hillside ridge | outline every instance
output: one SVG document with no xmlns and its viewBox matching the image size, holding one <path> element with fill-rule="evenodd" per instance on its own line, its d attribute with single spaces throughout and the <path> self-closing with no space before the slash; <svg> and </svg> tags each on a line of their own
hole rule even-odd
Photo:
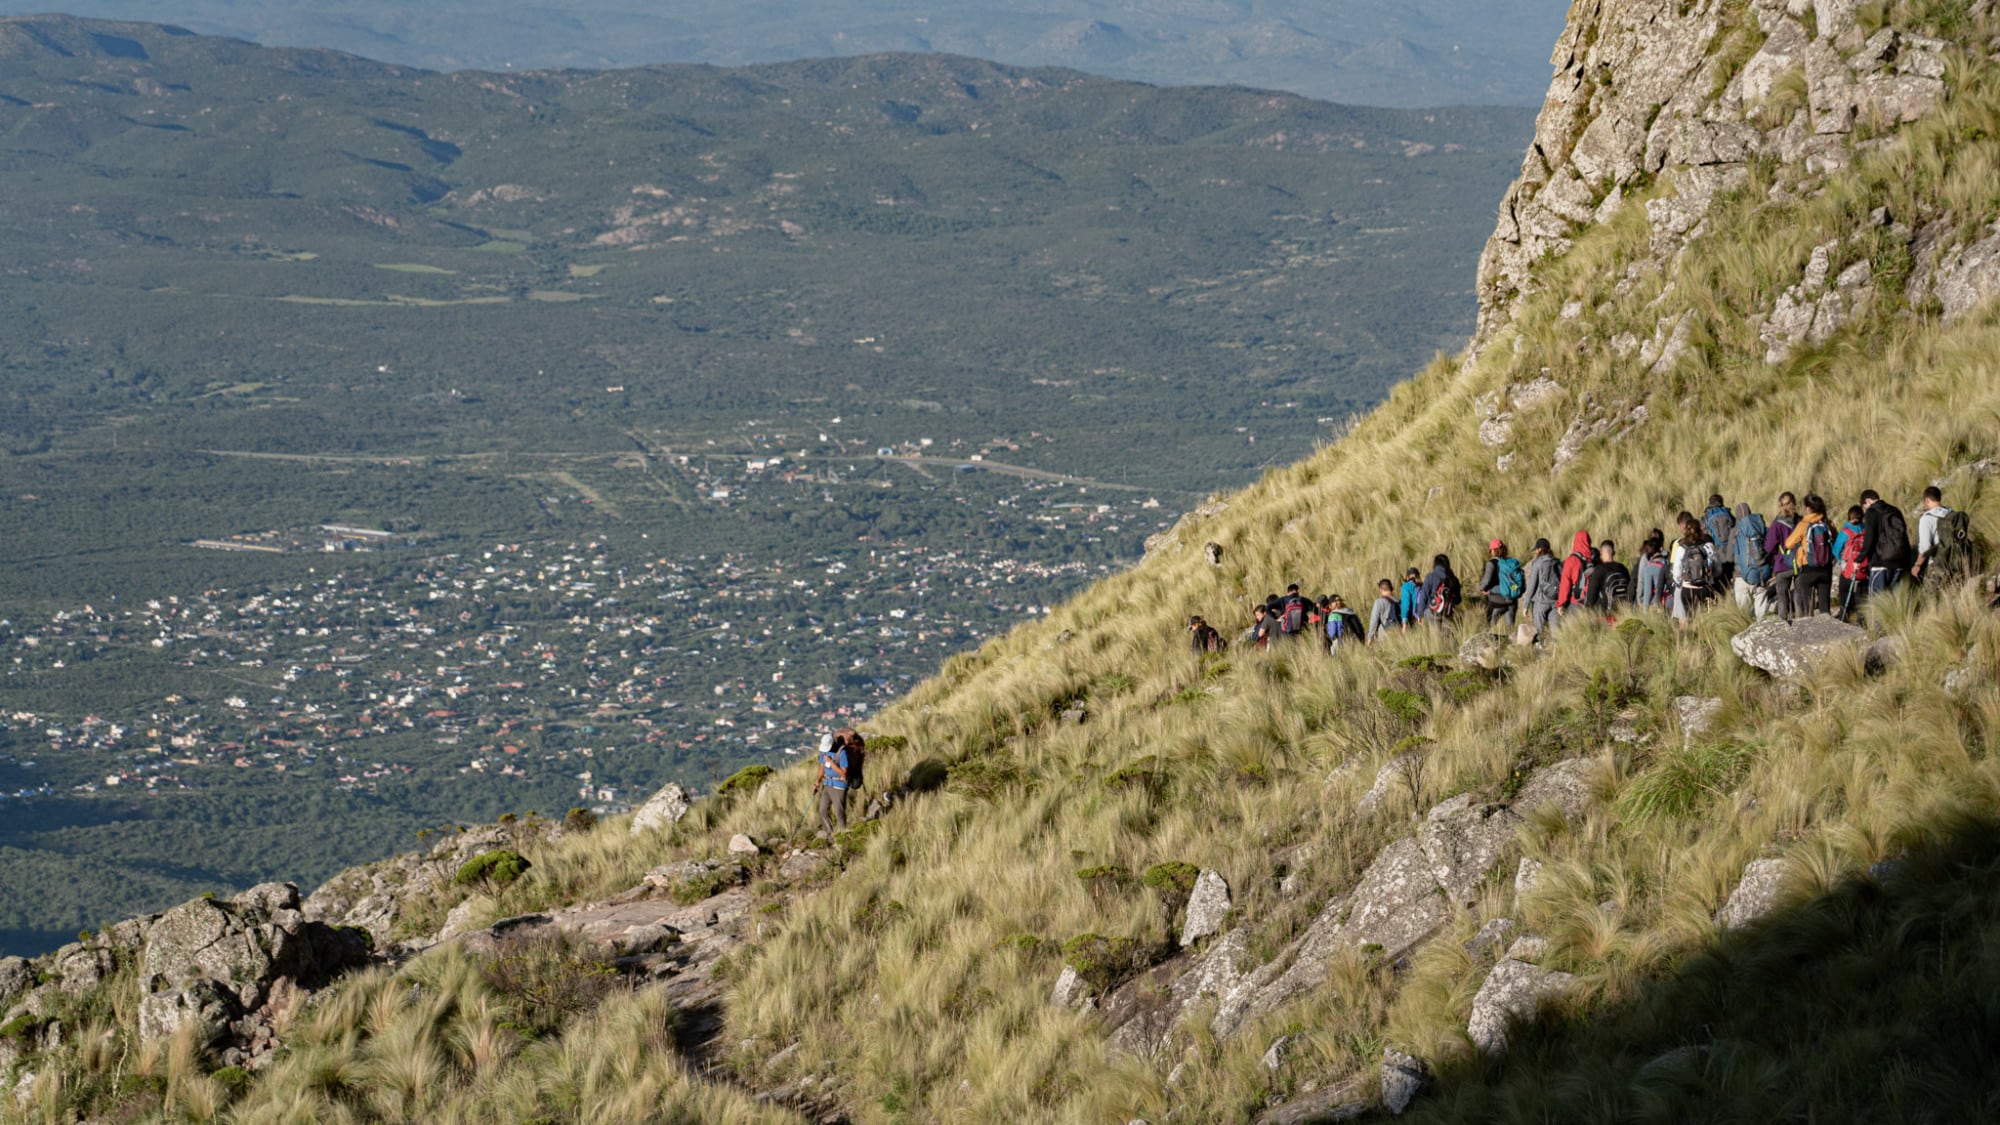
<svg viewBox="0 0 2000 1125">
<path fill-rule="evenodd" d="M 563 1121 L 666 1104 L 693 1120 L 1351 1120 L 1981 1119 L 1991 1111 L 1994 1031 L 1981 1003 L 2000 983 L 1985 947 L 2000 931 L 2000 633 L 1982 582 L 1936 581 L 1871 596 L 1853 621 L 1764 619 L 1724 598 L 1680 622 L 1656 609 L 1571 617 L 1540 643 L 1513 643 L 1470 613 L 1327 654 L 1301 642 L 1189 652 L 1187 615 L 1239 627 L 1252 605 L 1294 580 L 1353 596 L 1435 554 L 1584 534 L 1629 546 L 1714 492 L 1771 513 L 1782 489 L 1845 506 L 1869 488 L 1906 507 L 1933 485 L 1986 537 L 2000 529 L 1999 243 L 2000 33 L 1989 3 L 1581 0 L 1557 51 L 1557 83 L 1480 270 L 1482 322 L 1464 354 L 1439 358 L 1317 455 L 1189 513 L 1133 567 L 945 667 L 874 722 L 864 816 L 829 842 L 805 847 L 810 770 L 742 774 L 698 802 L 669 791 L 636 824 L 503 824 L 335 882 L 312 910 L 283 889 L 220 908 L 245 929 L 290 924 L 317 951 L 357 910 L 404 948 L 271 1025 L 257 1076 L 200 1072 L 217 1023 L 201 1012 L 152 1056 L 144 1097 L 250 1120 L 337 1098 L 361 1119 L 547 1114 Z M 138 1006 L 138 979 L 113 951 L 131 931 L 71 950 L 77 985 L 30 984 L 22 1106 L 116 1105 L 63 1028 Z M 626 984 L 565 1008 L 545 985 L 621 974 Z M 655 979 L 683 981 L 686 1023 Z"/>
</svg>

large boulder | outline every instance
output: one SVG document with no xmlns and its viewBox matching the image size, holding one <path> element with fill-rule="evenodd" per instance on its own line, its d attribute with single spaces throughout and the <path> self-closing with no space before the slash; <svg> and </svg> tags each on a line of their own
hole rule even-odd
<svg viewBox="0 0 2000 1125">
<path fill-rule="evenodd" d="M 679 784 L 669 783 L 663 787 L 644 803 L 632 818 L 630 830 L 632 835 L 637 836 L 660 828 L 672 826 L 686 816 L 691 806 L 691 802 L 685 790 Z"/>
<path fill-rule="evenodd" d="M 1215 871 L 1203 870 L 1199 875 L 1186 903 L 1184 923 L 1178 943 L 1184 947 L 1220 932 L 1231 906 L 1231 895 L 1226 881 Z"/>
<path fill-rule="evenodd" d="M 1553 763 L 1535 771 L 1511 802 L 1514 813 L 1524 818 L 1530 817 L 1551 808 L 1566 820 L 1574 820 L 1581 816 L 1591 801 L 1595 784 L 1602 768 L 1594 758 L 1575 758 Z"/>
<path fill-rule="evenodd" d="M 6 1013 L 19 997 L 34 987 L 37 982 L 36 974 L 30 962 L 18 956 L 0 957 L 0 1014 Z"/>
<path fill-rule="evenodd" d="M 1434 806 L 1419 829 L 1418 839 L 1437 886 L 1454 901 L 1469 905 L 1476 897 L 1477 888 L 1487 875 L 1513 847 L 1523 819 L 1506 805 L 1479 802 L 1469 793 Z"/>
<path fill-rule="evenodd" d="M 1255 1125 L 1317 1125 L 1328 1122 L 1344 1122 L 1365 1116 L 1376 1108 L 1376 1103 L 1368 1097 L 1365 1079 L 1357 1077 L 1307 1093 L 1267 1110 L 1255 1119 Z"/>
<path fill-rule="evenodd" d="M 257 1011 L 280 985 L 316 986 L 367 955 L 367 941 L 358 934 L 308 920 L 301 911 L 297 888 L 289 884 L 264 884 L 230 900 L 196 899 L 166 912 L 148 929 L 139 961 L 141 988 L 138 1028 L 142 1042 L 161 1042 L 192 1023 L 201 1041 L 214 1042 L 239 1018 Z"/>
<path fill-rule="evenodd" d="M 1780 859 L 1768 858 L 1753 861 L 1747 865 L 1740 881 L 1716 916 L 1717 925 L 1725 929 L 1734 929 L 1747 925 L 1771 913 L 1779 903 L 1786 884 L 1787 874 L 1786 864 Z"/>
<path fill-rule="evenodd" d="M 1402 1115 L 1430 1079 L 1428 1068 L 1421 1060 L 1392 1048 L 1386 1048 L 1379 1076 L 1383 1106 L 1393 1115 Z"/>
<path fill-rule="evenodd" d="M 1505 1050 L 1510 1023 L 1532 1017 L 1543 1000 L 1559 995 L 1573 983 L 1573 975 L 1510 959 L 1503 959 L 1490 972 L 1475 997 L 1467 1030 L 1472 1042 L 1482 1050 L 1496 1054 Z"/>
<path fill-rule="evenodd" d="M 1850 652 L 1858 653 L 1868 638 L 1865 630 L 1823 615 L 1786 621 L 1774 617 L 1753 625 L 1732 639 L 1731 648 L 1741 660 L 1780 679 L 1796 679 L 1806 676 L 1825 660 Z"/>
</svg>

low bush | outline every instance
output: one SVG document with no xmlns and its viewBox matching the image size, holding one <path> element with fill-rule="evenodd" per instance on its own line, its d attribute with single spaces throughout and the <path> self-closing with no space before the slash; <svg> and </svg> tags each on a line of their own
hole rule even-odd
<svg viewBox="0 0 2000 1125">
<path fill-rule="evenodd" d="M 472 885 L 482 883 L 495 887 L 504 887 L 514 882 L 532 866 L 529 860 L 514 851 L 502 849 L 479 854 L 462 864 L 454 875 L 453 883 L 460 885 Z"/>
</svg>

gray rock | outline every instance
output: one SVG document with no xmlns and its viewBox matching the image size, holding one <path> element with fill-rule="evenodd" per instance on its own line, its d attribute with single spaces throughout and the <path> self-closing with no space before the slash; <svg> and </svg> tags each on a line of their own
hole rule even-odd
<svg viewBox="0 0 2000 1125">
<path fill-rule="evenodd" d="M 1866 632 L 1858 627 L 1820 615 L 1787 622 L 1775 617 L 1751 626 L 1731 639 L 1731 648 L 1741 660 L 1780 679 L 1794 680 L 1805 676 L 1826 659 L 1850 652 L 1858 653 L 1866 640 Z"/>
<path fill-rule="evenodd" d="M 1724 929 L 1733 929 L 1747 925 L 1771 913 L 1779 903 L 1787 881 L 1787 867 L 1782 859 L 1758 859 L 1747 865 L 1742 878 L 1716 916 L 1716 923 Z"/>
<path fill-rule="evenodd" d="M 475 896 L 457 904 L 448 913 L 442 927 L 436 935 L 436 941 L 443 942 L 477 927 L 474 920 L 482 904 L 482 900 Z"/>
<path fill-rule="evenodd" d="M 754 856 L 762 854 L 762 850 L 752 838 L 745 834 L 733 834 L 728 843 L 727 848 L 728 854 L 740 856 Z"/>
<path fill-rule="evenodd" d="M 1422 755 L 1413 750 L 1394 756 L 1380 768 L 1371 786 L 1358 801 L 1357 808 L 1362 814 L 1373 813 L 1400 788 L 1415 793 L 1421 769 Z"/>
<path fill-rule="evenodd" d="M 1074 1008 L 1084 1006 L 1091 998 L 1090 987 L 1073 966 L 1065 965 L 1051 992 L 1050 1001 L 1054 1006 L 1062 1008 Z"/>
<path fill-rule="evenodd" d="M 1961 318 L 1979 309 L 2000 292 L 2000 232 L 1968 246 L 1950 251 L 1940 259 L 1930 274 L 1930 289 L 1942 307 L 1944 319 L 1948 322 Z"/>
<path fill-rule="evenodd" d="M 1468 1026 L 1468 1035 L 1477 1048 L 1492 1053 L 1505 1051 L 1511 1023 L 1532 1017 L 1542 1001 L 1559 995 L 1574 983 L 1571 974 L 1549 970 L 1519 961 L 1502 960 L 1489 973 L 1474 999 Z"/>
<path fill-rule="evenodd" d="M 1550 764 L 1533 773 L 1512 802 L 1513 810 L 1523 818 L 1535 815 L 1547 809 L 1553 809 L 1566 820 L 1577 820 L 1589 806 L 1602 766 L 1593 758 L 1574 758 Z"/>
<path fill-rule="evenodd" d="M 1211 870 L 1202 870 L 1186 903 L 1184 924 L 1178 942 L 1183 947 L 1187 947 L 1202 939 L 1219 933 L 1231 906 L 1231 895 L 1226 882 L 1218 873 Z"/>
<path fill-rule="evenodd" d="M 1087 709 L 1079 707 L 1064 709 L 1060 716 L 1061 722 L 1067 725 L 1080 725 L 1084 723 L 1089 715 Z"/>
<path fill-rule="evenodd" d="M 1538 881 L 1544 866 L 1541 861 L 1532 857 L 1523 857 L 1517 870 L 1514 886 L 1517 900 L 1532 893 Z"/>
<path fill-rule="evenodd" d="M 1209 566 L 1219 568 L 1222 564 L 1223 550 L 1219 543 L 1209 542 L 1204 545 L 1204 556 Z"/>
<path fill-rule="evenodd" d="M 664 786 L 645 802 L 633 816 L 630 829 L 632 835 L 636 836 L 675 824 L 685 817 L 691 807 L 691 803 L 685 790 L 678 784 L 670 783 Z"/>
<path fill-rule="evenodd" d="M 1376 1103 L 1367 1098 L 1365 1080 L 1357 1077 L 1320 1090 L 1313 1091 L 1265 1111 L 1255 1119 L 1255 1125 L 1313 1125 L 1324 1122 L 1344 1122 L 1364 1116 L 1375 1108 Z"/>
<path fill-rule="evenodd" d="M 1266 1070 L 1273 1073 L 1282 1070 L 1292 1050 L 1296 1036 L 1286 1035 L 1278 1038 L 1271 1043 L 1262 1057 L 1261 1062 Z"/>
<path fill-rule="evenodd" d="M 79 943 L 72 943 L 61 948 L 51 955 L 50 962 L 63 992 L 72 995 L 79 995 L 101 984 L 115 970 L 116 962 L 108 948 L 87 947 Z"/>
<path fill-rule="evenodd" d="M 1507 945 L 1512 934 L 1517 928 L 1517 924 L 1512 918 L 1489 918 L 1472 937 L 1461 946 L 1469 956 L 1475 959 L 1483 959 Z"/>
<path fill-rule="evenodd" d="M 1719 698 L 1680 696 L 1673 701 L 1673 711 L 1684 741 L 1691 741 L 1706 733 L 1720 716 L 1725 702 Z"/>
<path fill-rule="evenodd" d="M 1349 900 L 1351 907 L 1340 933 L 1343 943 L 1355 947 L 1378 946 L 1385 958 L 1394 961 L 1441 926 L 1450 911 L 1423 845 L 1416 838 L 1404 838 L 1388 845 L 1372 863 Z"/>
<path fill-rule="evenodd" d="M 799 850 L 791 853 L 782 860 L 779 866 L 779 874 L 786 879 L 802 879 L 818 873 L 828 867 L 828 860 L 815 850 Z"/>
<path fill-rule="evenodd" d="M 268 883 L 229 902 L 198 898 L 166 912 L 148 929 L 139 964 L 142 991 L 137 1025 L 142 1042 L 162 1042 L 184 1026 L 194 1025 L 198 1039 L 210 1043 L 224 1034 L 233 1021 L 261 1007 L 275 989 L 314 985 L 366 957 L 366 944 L 358 938 L 304 918 L 295 886 Z"/>
<path fill-rule="evenodd" d="M 14 1004 L 19 997 L 35 986 L 36 978 L 31 962 L 19 956 L 0 957 L 0 1015 L 4 1015 Z"/>
<path fill-rule="evenodd" d="M 1525 934 L 1515 940 L 1504 955 L 1506 959 L 1538 964 L 1547 953 L 1547 940 L 1539 935 Z"/>
<path fill-rule="evenodd" d="M 1476 666 L 1490 670 L 1499 669 L 1504 662 L 1505 653 L 1510 644 L 1510 638 L 1499 634 L 1484 633 L 1473 635 L 1461 644 L 1457 654 L 1457 661 L 1461 666 L 1470 667 Z"/>
<path fill-rule="evenodd" d="M 1879 638 L 1866 646 L 1863 652 L 1864 669 L 1871 675 L 1881 674 L 1900 662 L 1907 649 L 1907 641 L 1902 635 L 1890 635 Z"/>
<path fill-rule="evenodd" d="M 1419 842 L 1436 884 L 1454 901 L 1466 905 L 1474 901 L 1479 884 L 1514 847 L 1523 819 L 1506 805 L 1476 802 L 1471 794 L 1463 794 L 1431 809 L 1419 831 Z"/>
<path fill-rule="evenodd" d="M 1406 1111 L 1416 1096 L 1429 1082 L 1429 1070 L 1421 1060 L 1392 1048 L 1386 1048 L 1381 1066 L 1380 1085 L 1383 1106 L 1390 1114 L 1400 1116 Z"/>
</svg>

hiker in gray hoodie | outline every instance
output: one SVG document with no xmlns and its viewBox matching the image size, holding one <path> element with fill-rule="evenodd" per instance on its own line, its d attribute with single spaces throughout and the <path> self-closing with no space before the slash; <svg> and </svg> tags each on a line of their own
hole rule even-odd
<svg viewBox="0 0 2000 1125">
<path fill-rule="evenodd" d="M 1377 583 L 1378 597 L 1373 606 L 1367 632 L 1368 644 L 1376 643 L 1401 624 L 1401 620 L 1395 585 L 1386 577 Z"/>
<path fill-rule="evenodd" d="M 1556 620 L 1556 607 L 1561 576 L 1561 564 L 1553 557 L 1551 547 L 1547 538 L 1538 538 L 1535 543 L 1525 578 L 1525 587 L 1521 600 L 1529 605 L 1536 641 L 1540 642 L 1545 638 L 1549 625 Z"/>
</svg>

